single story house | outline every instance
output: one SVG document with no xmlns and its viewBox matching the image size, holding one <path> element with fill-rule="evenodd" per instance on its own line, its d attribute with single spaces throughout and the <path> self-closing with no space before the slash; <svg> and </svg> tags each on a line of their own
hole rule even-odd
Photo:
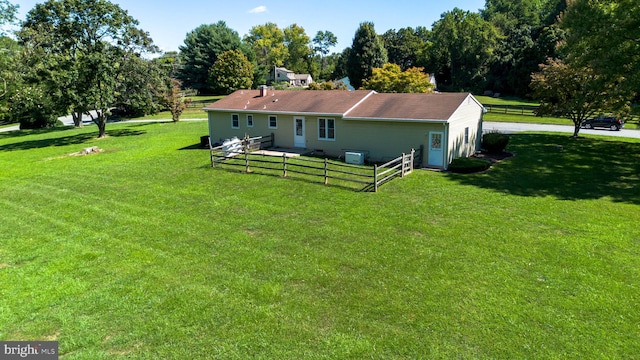
<svg viewBox="0 0 640 360">
<path fill-rule="evenodd" d="M 362 153 L 369 161 L 380 162 L 395 158 L 413 149 L 423 148 L 422 167 L 446 169 L 454 158 L 470 156 L 480 149 L 484 108 L 471 93 L 391 94 L 367 90 L 347 91 L 310 91 L 270 90 L 262 88 L 258 90 L 239 90 L 204 108 L 208 115 L 209 135 L 212 143 L 235 137 L 267 135 L 274 132 L 275 147 L 294 148 L 303 148 L 333 156 L 344 157 L 346 152 Z"/>
<path fill-rule="evenodd" d="M 294 72 L 283 67 L 275 67 L 269 72 L 268 79 L 268 83 L 271 84 L 283 82 L 288 82 L 290 86 L 299 87 L 306 87 L 313 82 L 311 75 L 307 74 L 295 74 Z"/>
</svg>

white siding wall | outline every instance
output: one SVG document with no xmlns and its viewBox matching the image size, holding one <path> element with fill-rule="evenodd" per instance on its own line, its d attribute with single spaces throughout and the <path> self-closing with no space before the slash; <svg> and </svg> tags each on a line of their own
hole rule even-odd
<svg viewBox="0 0 640 360">
<path fill-rule="evenodd" d="M 449 126 L 447 148 L 448 157 L 447 164 L 451 162 L 454 158 L 461 157 L 467 157 L 473 155 L 476 151 L 480 150 L 480 144 L 482 133 L 482 121 L 483 109 L 470 94 L 454 113 L 449 120 Z M 465 129 L 469 128 L 468 141 L 465 144 Z"/>
</svg>

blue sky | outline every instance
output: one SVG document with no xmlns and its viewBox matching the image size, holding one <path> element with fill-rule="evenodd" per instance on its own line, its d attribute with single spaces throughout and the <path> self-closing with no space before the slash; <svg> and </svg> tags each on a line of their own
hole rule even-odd
<svg viewBox="0 0 640 360">
<path fill-rule="evenodd" d="M 388 1 L 374 0 L 362 1 L 334 0 L 312 1 L 300 0 L 296 1 L 276 0 L 208 0 L 188 0 L 184 1 L 168 0 L 111 0 L 119 5 L 140 22 L 140 27 L 149 33 L 156 44 L 164 51 L 178 50 L 179 45 L 183 45 L 186 34 L 200 25 L 214 23 L 222 20 L 242 37 L 254 26 L 272 22 L 283 28 L 295 23 L 303 27 L 310 38 L 314 37 L 317 31 L 330 31 L 338 37 L 338 44 L 332 51 L 338 52 L 351 45 L 353 37 L 360 23 L 367 21 L 374 22 L 376 31 L 380 34 L 390 29 L 423 26 L 431 28 L 432 24 L 439 19 L 441 14 L 456 7 L 475 12 L 484 7 L 485 0 L 462 0 L 432 1 L 400 0 Z M 8 0 L 12 3 L 20 5 L 19 18 L 24 19 L 26 13 L 43 0 Z"/>
</svg>

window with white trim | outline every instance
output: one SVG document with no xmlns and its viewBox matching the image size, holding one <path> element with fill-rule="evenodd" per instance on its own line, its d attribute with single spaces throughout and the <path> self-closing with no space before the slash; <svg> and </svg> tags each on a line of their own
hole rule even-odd
<svg viewBox="0 0 640 360">
<path fill-rule="evenodd" d="M 253 115 L 249 114 L 247 116 L 246 114 L 247 123 L 247 127 L 252 128 L 254 126 L 253 119 Z"/>
<path fill-rule="evenodd" d="M 239 127 L 239 115 L 237 114 L 232 114 L 231 117 L 231 127 L 234 129 L 238 129 Z"/>
<path fill-rule="evenodd" d="M 318 140 L 335 140 L 335 119 L 329 118 L 318 118 Z"/>
<path fill-rule="evenodd" d="M 467 127 L 465 128 L 464 137 L 464 144 L 468 144 L 469 142 L 469 127 Z"/>
<path fill-rule="evenodd" d="M 277 117 L 274 115 L 269 115 L 268 120 L 268 127 L 272 129 L 277 129 Z"/>
</svg>

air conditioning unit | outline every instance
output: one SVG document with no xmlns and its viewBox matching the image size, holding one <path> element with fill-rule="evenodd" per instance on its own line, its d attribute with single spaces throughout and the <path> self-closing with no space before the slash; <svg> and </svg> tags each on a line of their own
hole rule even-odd
<svg viewBox="0 0 640 360">
<path fill-rule="evenodd" d="M 360 152 L 345 152 L 345 162 L 351 164 L 361 165 L 364 164 L 364 160 L 365 154 Z"/>
</svg>

